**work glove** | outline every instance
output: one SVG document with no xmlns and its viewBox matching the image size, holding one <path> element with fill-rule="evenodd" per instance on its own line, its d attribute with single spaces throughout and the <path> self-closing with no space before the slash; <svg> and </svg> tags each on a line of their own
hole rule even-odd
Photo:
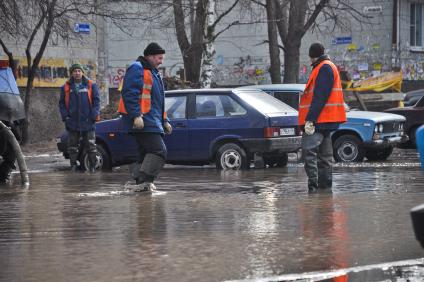
<svg viewBox="0 0 424 282">
<path fill-rule="evenodd" d="M 172 127 L 170 123 L 169 122 L 165 122 L 163 125 L 164 130 L 165 134 L 169 135 L 170 134 L 172 133 Z"/>
<path fill-rule="evenodd" d="M 133 128 L 136 129 L 142 129 L 144 126 L 144 122 L 142 116 L 137 116 L 139 117 L 134 118 L 133 124 Z"/>
<path fill-rule="evenodd" d="M 315 127 L 313 123 L 314 122 L 308 121 L 306 121 L 304 128 L 304 130 L 307 135 L 311 135 L 315 133 Z"/>
</svg>

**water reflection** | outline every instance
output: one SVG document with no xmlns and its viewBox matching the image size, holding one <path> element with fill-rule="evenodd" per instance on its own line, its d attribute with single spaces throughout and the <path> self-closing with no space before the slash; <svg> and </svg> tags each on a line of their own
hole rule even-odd
<svg viewBox="0 0 424 282">
<path fill-rule="evenodd" d="M 355 272 L 342 271 L 357 266 L 422 257 L 422 251 L 412 232 L 409 216 L 409 208 L 422 203 L 424 178 L 418 166 L 335 166 L 333 193 L 308 194 L 303 167 L 294 164 L 282 169 L 263 169 L 244 171 L 220 171 L 210 168 L 169 167 L 163 171 L 157 185 L 162 193 L 146 194 L 123 194 L 128 174 L 123 168 L 110 173 L 85 174 L 68 172 L 66 164 L 58 169 L 48 169 L 41 173 L 31 173 L 31 188 L 24 190 L 14 184 L 0 187 L 0 281 L 56 281 L 66 280 L 89 281 L 133 280 L 138 281 L 216 281 L 236 279 L 258 279 L 264 277 L 286 277 L 292 272 L 298 278 L 312 271 L 333 271 L 331 279 L 338 275 L 349 281 L 365 281 Z"/>
</svg>

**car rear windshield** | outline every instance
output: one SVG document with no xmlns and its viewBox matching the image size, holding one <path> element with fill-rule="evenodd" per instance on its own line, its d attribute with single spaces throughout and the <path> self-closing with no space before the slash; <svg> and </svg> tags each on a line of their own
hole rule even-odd
<svg viewBox="0 0 424 282">
<path fill-rule="evenodd" d="M 266 115 L 277 113 L 290 112 L 298 113 L 297 111 L 288 105 L 282 102 L 268 94 L 262 91 L 258 90 L 252 90 L 242 89 L 244 90 L 239 90 L 235 92 L 238 96 L 250 105 L 260 112 Z"/>
</svg>

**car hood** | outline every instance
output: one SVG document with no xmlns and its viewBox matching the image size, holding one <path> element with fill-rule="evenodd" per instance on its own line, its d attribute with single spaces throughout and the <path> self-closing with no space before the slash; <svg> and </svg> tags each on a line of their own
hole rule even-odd
<svg viewBox="0 0 424 282">
<path fill-rule="evenodd" d="M 396 121 L 405 121 L 405 117 L 395 114 L 379 112 L 365 111 L 351 111 L 347 112 L 347 118 L 350 119 L 366 119 L 371 120 L 377 123 L 377 122 Z"/>
</svg>

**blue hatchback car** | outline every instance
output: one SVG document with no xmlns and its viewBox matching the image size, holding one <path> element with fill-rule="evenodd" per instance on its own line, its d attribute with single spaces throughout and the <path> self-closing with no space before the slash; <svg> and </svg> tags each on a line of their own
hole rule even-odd
<svg viewBox="0 0 424 282">
<path fill-rule="evenodd" d="M 187 89 L 187 90 L 166 91 L 166 108 L 167 114 L 173 127 L 172 135 L 166 135 L 164 139 L 168 150 L 167 163 L 174 164 L 201 165 L 215 163 L 218 169 L 237 169 L 248 168 L 256 156 L 271 166 L 286 166 L 288 157 L 287 153 L 296 151 L 300 148 L 301 136 L 297 124 L 297 111 L 286 104 L 260 90 L 250 89 Z M 114 166 L 130 163 L 136 161 L 138 156 L 135 140 L 122 130 L 121 118 L 96 123 L 96 141 L 98 149 L 98 166 L 104 169 L 110 169 Z M 67 157 L 67 132 L 61 136 L 57 145 L 60 151 Z M 86 154 L 82 152 L 80 158 L 81 164 L 86 167 L 88 162 Z"/>
<path fill-rule="evenodd" d="M 347 111 L 347 122 L 343 123 L 332 135 L 333 149 L 333 155 L 335 160 L 339 162 L 357 162 L 362 161 L 365 157 L 371 161 L 385 160 L 391 155 L 394 146 L 406 142 L 408 138 L 404 131 L 404 126 L 406 119 L 401 115 L 367 111 Z M 267 85 L 255 85 L 238 88 L 241 89 L 259 89 L 264 91 L 281 101 L 297 109 L 299 105 L 299 96 L 304 90 L 306 84 L 271 84 Z"/>
</svg>

